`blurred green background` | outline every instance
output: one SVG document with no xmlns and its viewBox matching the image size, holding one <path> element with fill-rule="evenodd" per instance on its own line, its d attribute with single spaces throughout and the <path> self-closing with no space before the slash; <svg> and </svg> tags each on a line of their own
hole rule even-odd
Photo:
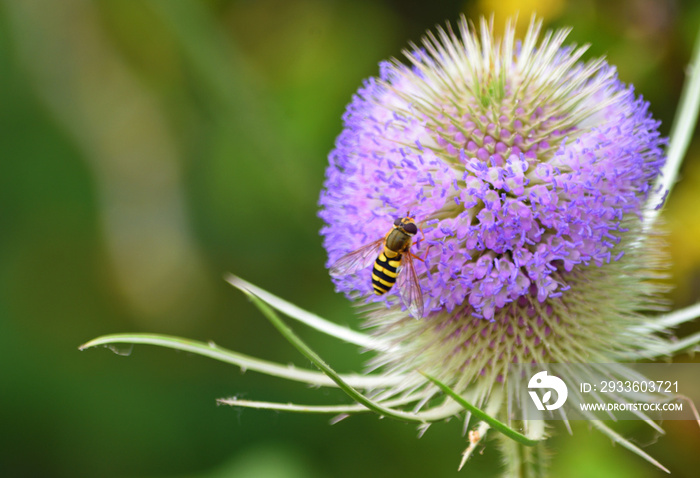
<svg viewBox="0 0 700 478">
<path fill-rule="evenodd" d="M 536 8 L 548 27 L 573 25 L 572 42 L 593 44 L 587 57 L 606 55 L 625 82 L 635 83 L 668 135 L 694 38 L 700 26 L 700 5 L 692 1 L 497 1 L 451 2 L 319 0 L 164 1 L 0 0 L 0 437 L 0 475 L 11 477 L 373 477 L 454 476 L 465 443 L 458 420 L 434 426 L 419 440 L 414 426 L 360 415 L 330 426 L 326 417 L 216 407 L 215 398 L 235 396 L 251 399 L 307 403 L 345 403 L 340 394 L 249 373 L 197 356 L 144 346 L 135 347 L 126 358 L 103 350 L 78 351 L 77 346 L 98 335 L 121 332 L 158 332 L 205 340 L 262 358 L 309 366 L 221 275 L 229 271 L 341 324 L 359 325 L 345 298 L 335 294 L 324 267 L 316 205 L 329 152 L 340 129 L 343 109 L 363 79 L 376 74 L 378 61 L 394 56 L 434 25 L 495 11 L 497 26 L 518 8 L 524 24 Z M 700 151 L 695 140 L 665 214 L 668 227 L 674 304 L 684 306 L 700 299 Z M 558 425 L 553 428 L 553 477 L 646 477 L 667 476 L 580 422 L 572 438 Z M 617 427 L 680 477 L 698 476 L 700 429 L 693 422 L 666 422 L 667 436 L 656 438 L 643 424 L 627 422 Z M 339 371 L 360 370 L 367 357 L 344 345 L 298 327 L 301 334 Z M 499 457 L 493 441 L 469 463 L 460 476 L 498 476 Z"/>
</svg>

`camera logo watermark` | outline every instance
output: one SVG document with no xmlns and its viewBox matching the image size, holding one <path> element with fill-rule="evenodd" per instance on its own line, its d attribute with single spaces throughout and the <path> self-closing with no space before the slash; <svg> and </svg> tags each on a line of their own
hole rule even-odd
<svg viewBox="0 0 700 478">
<path fill-rule="evenodd" d="M 547 371 L 542 371 L 533 375 L 528 382 L 528 389 L 548 389 L 541 398 L 536 390 L 530 390 L 529 394 L 538 410 L 542 411 L 547 410 L 556 410 L 563 406 L 568 396 L 568 390 L 564 381 L 557 377 L 552 375 L 547 375 Z M 552 404 L 548 403 L 552 397 L 552 390 L 556 391 L 557 397 L 556 401 Z"/>
</svg>

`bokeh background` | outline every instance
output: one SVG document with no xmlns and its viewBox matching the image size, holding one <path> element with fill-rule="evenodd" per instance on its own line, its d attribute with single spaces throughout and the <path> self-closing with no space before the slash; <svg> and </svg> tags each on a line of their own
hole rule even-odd
<svg viewBox="0 0 700 478">
<path fill-rule="evenodd" d="M 572 42 L 593 44 L 587 57 L 606 55 L 625 82 L 635 83 L 668 135 L 694 39 L 700 29 L 700 4 L 690 0 L 497 1 L 315 0 L 166 1 L 4 0 L 0 2 L 0 471 L 2 477 L 329 477 L 498 476 L 499 454 L 491 442 L 457 475 L 456 468 L 465 444 L 458 421 L 433 426 L 420 440 L 413 426 L 363 414 L 330 426 L 327 417 L 235 409 L 214 404 L 218 396 L 305 403 L 340 403 L 346 400 L 337 393 L 249 373 L 201 357 L 145 346 L 121 350 L 123 357 L 104 349 L 79 352 L 77 346 L 98 335 L 121 332 L 157 332 L 204 340 L 267 359 L 309 366 L 244 298 L 221 279 L 228 270 L 337 323 L 359 325 L 347 300 L 335 294 L 324 267 L 316 205 L 328 154 L 339 131 L 345 105 L 364 78 L 376 74 L 378 61 L 394 56 L 428 29 L 464 14 L 472 18 L 495 11 L 497 26 L 518 9 L 523 30 L 535 8 L 549 27 L 573 25 Z M 674 305 L 680 307 L 700 299 L 700 144 L 694 140 L 666 212 Z M 583 424 L 575 423 L 573 438 L 557 425 L 551 430 L 554 477 L 654 477 L 666 475 Z M 639 422 L 617 426 L 680 477 L 696 476 L 700 461 L 700 428 L 693 422 L 665 422 L 667 436 L 657 437 Z M 298 331 L 339 371 L 360 370 L 367 358 L 349 347 L 299 327 Z"/>
</svg>

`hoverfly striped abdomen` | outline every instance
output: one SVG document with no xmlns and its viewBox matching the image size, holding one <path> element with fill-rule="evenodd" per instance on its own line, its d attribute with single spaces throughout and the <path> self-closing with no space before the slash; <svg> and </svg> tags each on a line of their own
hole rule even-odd
<svg viewBox="0 0 700 478">
<path fill-rule="evenodd" d="M 372 283 L 374 291 L 376 295 L 383 295 L 392 288 L 396 281 L 398 273 L 398 269 L 401 264 L 402 255 L 393 251 L 385 247 L 384 249 L 375 260 L 372 272 Z"/>
</svg>

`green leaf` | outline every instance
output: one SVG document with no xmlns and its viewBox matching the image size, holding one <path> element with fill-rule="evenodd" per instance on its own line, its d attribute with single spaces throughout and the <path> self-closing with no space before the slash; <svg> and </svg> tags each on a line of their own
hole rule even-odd
<svg viewBox="0 0 700 478">
<path fill-rule="evenodd" d="M 489 424 L 494 429 L 499 431 L 508 437 L 526 446 L 535 446 L 539 441 L 531 439 L 514 430 L 503 423 L 487 414 L 483 411 L 468 402 L 448 386 L 444 384 L 435 378 L 427 374 L 421 372 L 425 377 L 436 385 L 446 394 L 452 398 L 467 410 L 471 412 L 475 417 Z"/>
</svg>

